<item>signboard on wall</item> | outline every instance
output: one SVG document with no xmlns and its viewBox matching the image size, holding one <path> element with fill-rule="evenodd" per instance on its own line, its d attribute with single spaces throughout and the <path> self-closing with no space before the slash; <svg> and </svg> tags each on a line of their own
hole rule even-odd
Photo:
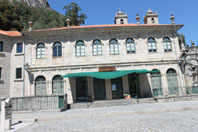
<svg viewBox="0 0 198 132">
<path fill-rule="evenodd" d="M 105 72 L 116 71 L 116 67 L 114 66 L 108 66 L 104 67 L 99 67 L 98 70 L 100 72 Z"/>
</svg>

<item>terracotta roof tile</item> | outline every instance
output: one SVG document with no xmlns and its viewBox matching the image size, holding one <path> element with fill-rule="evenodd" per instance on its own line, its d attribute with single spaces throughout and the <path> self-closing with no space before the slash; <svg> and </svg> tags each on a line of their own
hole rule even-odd
<svg viewBox="0 0 198 132">
<path fill-rule="evenodd" d="M 122 27 L 127 26 L 137 26 L 137 24 L 112 24 L 110 25 L 94 25 L 80 26 L 70 26 L 69 29 L 77 29 L 86 28 L 90 28 L 105 27 L 119 27 L 124 26 Z M 57 30 L 61 30 L 69 28 L 67 27 L 62 27 L 58 28 L 54 28 L 48 29 L 32 30 L 35 31 L 44 31 Z M 170 24 L 140 24 L 140 26 L 162 26 L 165 25 L 163 26 L 168 25 L 172 25 Z"/>
<path fill-rule="evenodd" d="M 22 36 L 22 34 L 20 32 L 16 31 L 8 31 L 0 30 L 0 34 L 12 37 Z"/>
</svg>

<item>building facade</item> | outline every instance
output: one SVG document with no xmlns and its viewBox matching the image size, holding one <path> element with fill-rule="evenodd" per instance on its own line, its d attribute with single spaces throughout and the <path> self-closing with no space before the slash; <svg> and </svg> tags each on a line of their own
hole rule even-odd
<svg viewBox="0 0 198 132">
<path fill-rule="evenodd" d="M 96 100 L 107 100 L 123 98 L 123 94 L 129 94 L 134 98 L 174 96 L 182 95 L 186 94 L 184 74 L 181 71 L 178 60 L 181 55 L 177 34 L 177 31 L 184 25 L 168 24 L 159 24 L 158 14 L 148 10 L 144 19 L 144 24 L 140 24 L 137 15 L 137 24 L 128 24 L 128 15 L 123 13 L 119 10 L 115 17 L 115 24 L 109 25 L 70 26 L 59 28 L 39 30 L 32 30 L 21 33 L 15 32 L 16 35 L 4 35 L 9 33 L 3 30 L 0 38 L 0 42 L 3 43 L 3 51 L 0 51 L 0 67 L 1 73 L 0 84 L 0 88 L 8 93 L 5 94 L 1 93 L 1 96 L 10 97 L 33 96 L 57 94 L 68 94 L 68 103 L 72 103 L 82 101 L 87 101 L 88 97 L 92 97 Z M 5 57 L 1 57 L 3 52 Z"/>
</svg>

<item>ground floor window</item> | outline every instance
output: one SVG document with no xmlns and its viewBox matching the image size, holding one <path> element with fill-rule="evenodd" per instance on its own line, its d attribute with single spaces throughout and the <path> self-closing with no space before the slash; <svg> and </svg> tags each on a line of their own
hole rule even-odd
<svg viewBox="0 0 198 132">
<path fill-rule="evenodd" d="M 45 77 L 41 76 L 40 76 L 36 78 L 35 81 L 35 95 L 46 95 L 46 81 Z"/>
<path fill-rule="evenodd" d="M 151 76 L 151 85 L 152 83 L 153 96 L 157 96 L 162 95 L 162 91 L 161 78 L 161 73 L 159 72 L 157 73 L 152 73 Z"/>
<path fill-rule="evenodd" d="M 57 75 L 53 77 L 52 82 L 52 93 L 55 94 L 64 94 L 64 83 L 63 78 L 59 75 Z"/>
<path fill-rule="evenodd" d="M 179 94 L 178 84 L 177 75 L 176 71 L 173 69 L 169 69 L 167 72 L 167 76 L 168 86 L 169 94 Z"/>
</svg>

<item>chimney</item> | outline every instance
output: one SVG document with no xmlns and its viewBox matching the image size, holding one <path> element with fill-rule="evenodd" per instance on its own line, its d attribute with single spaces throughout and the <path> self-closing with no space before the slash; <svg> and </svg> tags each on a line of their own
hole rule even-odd
<svg viewBox="0 0 198 132">
<path fill-rule="evenodd" d="M 66 23 L 67 27 L 70 27 L 70 24 L 71 22 L 69 18 L 67 20 L 66 18 Z"/>
<path fill-rule="evenodd" d="M 32 31 L 32 29 L 33 23 L 31 21 L 28 23 L 29 27 L 28 31 Z"/>
</svg>

